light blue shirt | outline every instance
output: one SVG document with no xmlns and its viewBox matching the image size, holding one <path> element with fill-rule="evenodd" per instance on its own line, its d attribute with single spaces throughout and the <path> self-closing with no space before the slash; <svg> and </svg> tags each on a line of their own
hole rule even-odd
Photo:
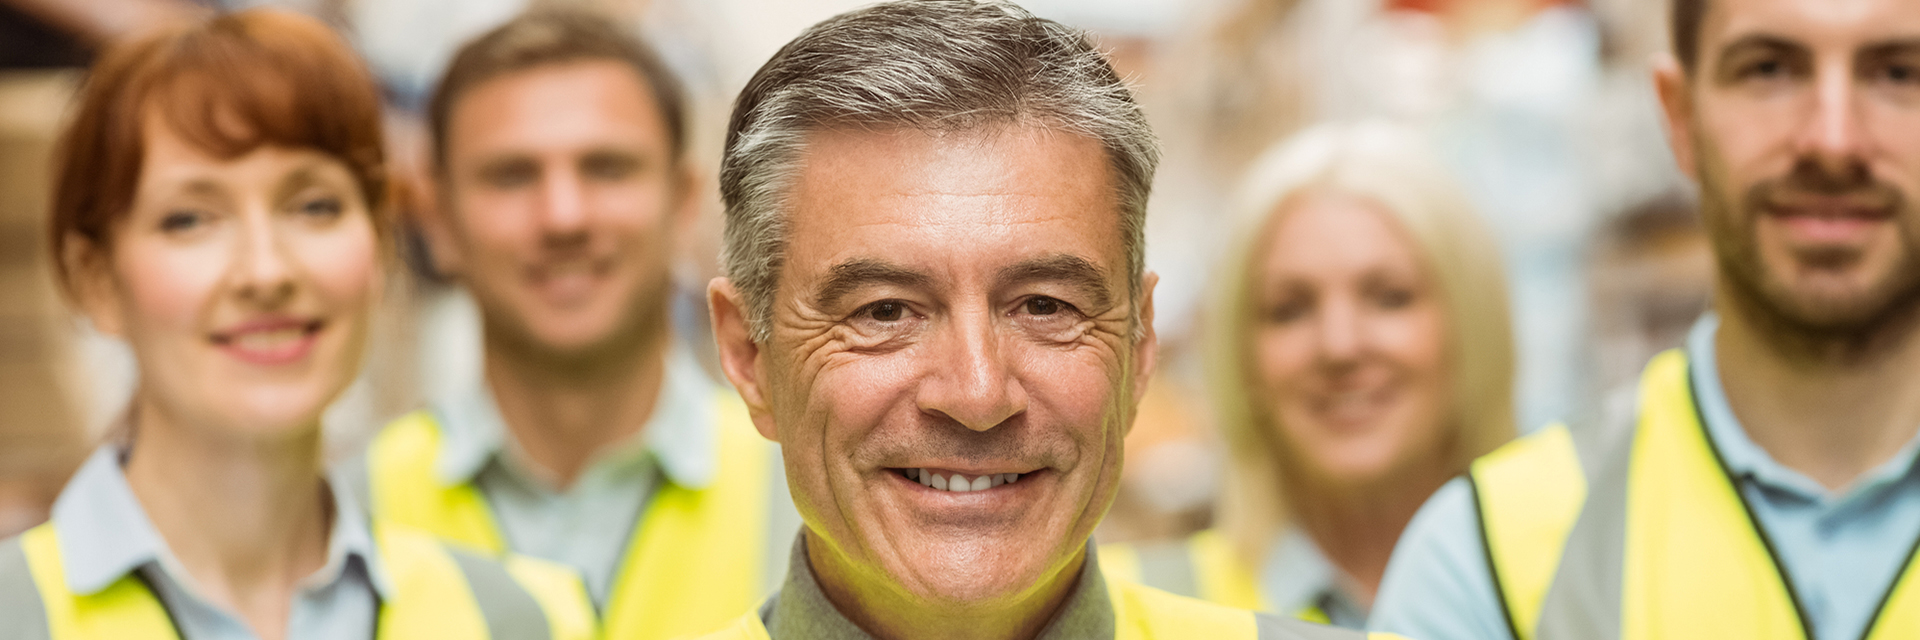
<svg viewBox="0 0 1920 640">
<path fill-rule="evenodd" d="M 153 525 L 122 472 L 123 451 L 111 443 L 96 450 L 67 485 L 51 508 L 69 589 L 79 595 L 94 595 L 135 571 L 152 585 L 183 637 L 198 640 L 255 640 L 259 637 L 235 614 L 205 600 Z M 290 640 L 344 640 L 373 637 L 379 601 L 392 593 L 370 531 L 350 491 L 332 491 L 335 503 L 325 565 L 299 583 L 290 610 L 286 637 Z"/>
<path fill-rule="evenodd" d="M 486 384 L 477 382 L 467 391 L 432 407 L 445 435 L 435 473 L 447 484 L 473 483 L 487 499 L 510 547 L 515 552 L 565 564 L 580 571 L 595 602 L 605 604 L 643 510 L 662 480 L 693 489 L 708 487 L 716 472 L 717 415 L 713 399 L 722 392 L 686 350 L 675 347 L 668 355 L 662 388 L 648 421 L 635 437 L 599 453 L 569 487 L 557 489 L 548 474 L 531 465 L 515 443 Z"/>
<path fill-rule="evenodd" d="M 1320 608 L 1332 625 L 1352 629 L 1363 629 L 1367 620 L 1366 608 L 1343 585 L 1352 583 L 1326 557 L 1316 543 L 1297 528 L 1289 528 L 1277 535 L 1266 557 L 1258 578 L 1267 611 L 1280 615 L 1291 616 L 1310 607 Z"/>
<path fill-rule="evenodd" d="M 1920 476 L 1915 467 L 1920 438 L 1908 443 L 1891 460 L 1861 475 L 1844 492 L 1831 492 L 1799 472 L 1782 465 L 1747 436 L 1728 403 L 1715 365 L 1714 342 L 1717 318 L 1709 313 L 1692 328 L 1686 345 L 1699 407 L 1708 433 L 1772 541 L 1807 612 L 1809 626 L 1823 640 L 1858 638 L 1902 567 L 1902 562 L 1920 534 Z M 1424 505 L 1401 538 L 1388 568 L 1370 623 L 1370 628 L 1426 640 L 1476 640 L 1512 638 L 1492 584 L 1471 489 L 1462 478 L 1449 482 Z"/>
</svg>

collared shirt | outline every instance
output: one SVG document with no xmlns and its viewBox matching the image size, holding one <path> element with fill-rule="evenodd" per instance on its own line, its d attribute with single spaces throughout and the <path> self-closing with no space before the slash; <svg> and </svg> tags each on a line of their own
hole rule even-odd
<svg viewBox="0 0 1920 640">
<path fill-rule="evenodd" d="M 1364 628 L 1367 618 L 1367 610 L 1342 584 L 1342 575 L 1312 539 L 1296 528 L 1289 528 L 1277 536 L 1268 553 L 1257 580 L 1269 612 L 1290 616 L 1309 608 L 1318 608 L 1334 626 L 1355 629 Z"/>
<path fill-rule="evenodd" d="M 1835 493 L 1780 463 L 1747 436 L 1726 399 L 1716 365 L 1713 338 L 1719 322 L 1710 313 L 1694 325 L 1686 345 L 1696 399 L 1709 437 L 1721 454 L 1783 562 L 1815 633 L 1823 639 L 1856 638 L 1861 634 L 1898 572 L 1920 529 L 1920 474 L 1916 464 L 1919 436 L 1887 462 L 1861 475 L 1845 490 Z M 1511 638 L 1489 572 L 1470 486 L 1456 478 L 1434 495 L 1410 523 L 1389 565 L 1370 625 L 1373 629 L 1429 640 Z"/>
<path fill-rule="evenodd" d="M 761 606 L 759 614 L 772 640 L 806 640 L 830 638 L 836 640 L 873 640 L 871 636 L 848 619 L 829 601 L 817 582 L 807 558 L 805 532 L 797 537 L 791 553 L 784 586 Z M 1087 640 L 1113 638 L 1115 634 L 1115 617 L 1104 579 L 1099 570 L 1095 547 L 1090 543 L 1074 589 L 1053 619 L 1035 640 Z"/>
<path fill-rule="evenodd" d="M 486 498 L 512 551 L 565 564 L 580 571 L 594 600 L 605 604 L 643 510 L 661 480 L 692 488 L 703 488 L 712 482 L 717 466 L 714 397 L 719 390 L 689 353 L 677 347 L 669 351 L 661 390 L 650 418 L 637 435 L 598 454 L 571 485 L 557 490 L 547 474 L 530 464 L 513 439 L 486 384 L 477 382 L 467 391 L 432 407 L 444 434 L 436 474 L 447 484 L 473 483 Z"/>
<path fill-rule="evenodd" d="M 108 444 L 95 451 L 67 485 L 51 508 L 69 589 L 79 595 L 95 594 L 136 571 L 151 584 L 183 637 L 195 640 L 250 640 L 259 638 L 237 615 L 207 601 L 154 527 L 122 472 L 124 453 L 118 445 Z M 332 491 L 335 501 L 325 565 L 298 583 L 288 618 L 287 640 L 342 640 L 374 637 L 379 604 L 391 591 L 368 525 L 350 491 Z"/>
</svg>

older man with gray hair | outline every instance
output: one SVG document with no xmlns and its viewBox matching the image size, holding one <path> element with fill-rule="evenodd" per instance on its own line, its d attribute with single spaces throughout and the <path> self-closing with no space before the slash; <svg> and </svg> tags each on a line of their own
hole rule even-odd
<svg viewBox="0 0 1920 640">
<path fill-rule="evenodd" d="M 1113 500 L 1121 467 L 1122 443 L 1154 363 L 1153 276 L 1143 273 L 1142 223 L 1158 150 L 1144 116 L 1105 58 L 1081 34 L 1009 4 L 968 0 L 907 0 L 863 8 L 816 25 L 777 53 L 749 82 L 733 112 L 721 179 L 727 210 L 725 277 L 714 281 L 709 294 L 723 365 L 764 437 L 781 442 L 789 484 L 806 526 L 795 544 L 783 590 L 716 638 L 978 638 L 1356 638 L 1360 635 L 1224 608 L 1104 578 L 1087 540 Z"/>
</svg>

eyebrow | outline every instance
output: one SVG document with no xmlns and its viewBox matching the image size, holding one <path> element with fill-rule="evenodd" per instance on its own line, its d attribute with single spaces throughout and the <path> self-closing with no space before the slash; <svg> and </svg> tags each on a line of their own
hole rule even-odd
<svg viewBox="0 0 1920 640">
<path fill-rule="evenodd" d="M 879 284 L 893 285 L 905 288 L 921 289 L 930 288 L 932 279 L 929 275 L 900 265 L 872 258 L 857 258 L 836 264 L 830 268 L 825 280 L 815 292 L 815 307 L 823 309 L 836 308 L 846 296 L 864 287 Z"/>
<path fill-rule="evenodd" d="M 302 189 L 313 185 L 319 182 L 319 167 L 312 162 L 301 166 L 288 174 L 276 187 L 274 195 L 276 201 L 284 200 L 293 196 Z"/>
<path fill-rule="evenodd" d="M 1056 282 L 1063 283 L 1092 298 L 1094 306 L 1103 309 L 1111 306 L 1115 294 L 1108 285 L 1108 272 L 1085 257 L 1069 254 L 1055 254 L 1026 260 L 1001 269 L 997 276 L 998 283 L 1002 288 L 1020 284 L 1039 282 Z"/>
<path fill-rule="evenodd" d="M 1756 33 L 1743 36 L 1721 47 L 1715 60 L 1716 71 L 1725 67 L 1732 56 L 1750 49 L 1763 49 L 1783 51 L 1806 51 L 1805 46 L 1789 38 L 1773 34 L 1763 33 Z"/>
<path fill-rule="evenodd" d="M 1920 37 L 1913 38 L 1898 38 L 1870 43 L 1861 48 L 1863 57 L 1876 57 L 1892 55 L 1906 54 L 1920 49 Z"/>
</svg>

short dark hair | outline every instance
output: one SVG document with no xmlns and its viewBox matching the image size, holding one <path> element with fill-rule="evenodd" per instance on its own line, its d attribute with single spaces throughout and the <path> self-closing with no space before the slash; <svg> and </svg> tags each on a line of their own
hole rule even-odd
<svg viewBox="0 0 1920 640">
<path fill-rule="evenodd" d="M 435 167 L 445 168 L 448 129 L 453 109 L 461 97 L 478 85 L 501 76 L 538 67 L 593 60 L 609 60 L 627 64 L 650 90 L 666 125 L 672 158 L 677 161 L 684 153 L 686 142 L 686 109 L 683 88 L 665 63 L 640 37 L 614 26 L 608 18 L 578 9 L 544 8 L 526 12 L 460 47 L 431 97 L 428 113 Z"/>
<path fill-rule="evenodd" d="M 1691 72 L 1696 68 L 1698 57 L 1699 35 L 1707 8 L 1707 0 L 1673 0 L 1671 16 L 1671 38 L 1674 51 L 1684 70 Z"/>
<path fill-rule="evenodd" d="M 388 182 L 382 143 L 381 102 L 373 77 L 345 41 L 322 22 L 299 14 L 269 9 L 253 9 L 195 21 L 162 26 L 111 46 L 96 60 L 79 95 L 76 113 L 60 138 L 54 162 L 54 193 L 48 230 L 57 280 L 65 292 L 73 293 L 73 276 L 65 260 L 58 259 L 67 240 L 81 237 L 103 248 L 112 244 L 112 227 L 128 215 L 143 168 L 147 126 L 158 122 L 200 150 L 219 158 L 234 159 L 265 145 L 314 150 L 344 162 L 374 215 L 376 234 L 386 238 Z"/>
</svg>

